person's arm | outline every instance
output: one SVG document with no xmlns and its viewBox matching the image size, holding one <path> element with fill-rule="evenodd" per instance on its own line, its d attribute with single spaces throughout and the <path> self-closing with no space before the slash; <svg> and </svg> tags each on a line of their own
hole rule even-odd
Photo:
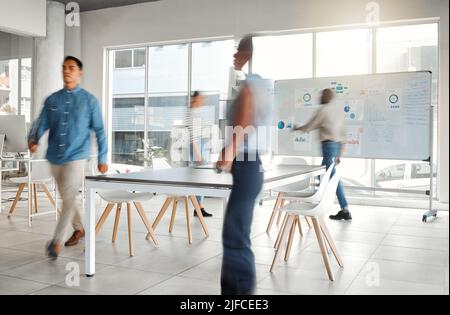
<svg viewBox="0 0 450 315">
<path fill-rule="evenodd" d="M 306 133 L 316 129 L 320 128 L 320 127 L 322 123 L 323 119 L 320 109 L 310 120 L 309 122 L 302 126 L 294 128 L 294 131 L 301 131 Z"/>
<path fill-rule="evenodd" d="M 192 143 L 194 156 L 194 160 L 193 162 L 201 164 L 203 161 L 199 146 L 195 140 Z"/>
<path fill-rule="evenodd" d="M 108 171 L 107 158 L 107 149 L 108 151 L 106 136 L 102 117 L 99 103 L 94 97 L 92 101 L 91 116 L 91 127 L 94 131 L 96 135 L 98 148 L 98 169 L 101 173 L 105 173 Z"/>
<path fill-rule="evenodd" d="M 229 145 L 224 148 L 220 156 L 220 159 L 217 164 L 218 168 L 226 170 L 230 170 L 232 163 L 236 156 L 237 152 L 237 148 L 243 145 L 243 142 L 245 138 L 241 133 L 245 133 L 245 129 L 249 126 L 253 124 L 254 111 L 253 98 L 250 88 L 247 86 L 242 89 L 238 101 L 238 109 L 235 115 L 234 120 L 233 126 L 243 127 L 241 128 L 237 128 Z"/>
<path fill-rule="evenodd" d="M 38 145 L 40 139 L 45 132 L 49 129 L 48 108 L 50 101 L 48 97 L 45 102 L 41 112 L 38 118 L 34 123 L 28 135 L 28 146 L 31 154 L 34 154 L 37 150 Z"/>
</svg>

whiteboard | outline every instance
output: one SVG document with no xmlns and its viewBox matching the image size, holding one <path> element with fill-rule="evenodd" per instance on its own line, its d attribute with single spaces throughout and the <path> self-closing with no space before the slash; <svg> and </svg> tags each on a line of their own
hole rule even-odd
<svg viewBox="0 0 450 315">
<path fill-rule="evenodd" d="M 282 155 L 305 156 L 322 156 L 318 131 L 314 131 L 310 133 L 293 132 L 294 125 L 301 125 L 309 121 L 320 107 L 320 94 L 323 89 L 330 88 L 336 93 L 333 103 L 325 106 L 335 106 L 337 114 L 344 115 L 346 126 L 346 151 L 343 157 L 360 158 L 410 160 L 424 160 L 430 158 L 432 125 L 431 108 L 431 82 L 432 74 L 428 71 L 364 75 L 275 81 L 275 122 L 276 133 L 273 150 L 275 154 Z"/>
</svg>

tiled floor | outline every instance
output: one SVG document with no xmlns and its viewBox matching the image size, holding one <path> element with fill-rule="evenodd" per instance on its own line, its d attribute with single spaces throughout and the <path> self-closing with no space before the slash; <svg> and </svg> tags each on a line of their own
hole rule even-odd
<svg viewBox="0 0 450 315">
<path fill-rule="evenodd" d="M 210 237 L 205 239 L 198 221 L 192 218 L 193 244 L 188 246 L 183 204 L 180 204 L 172 236 L 168 232 L 170 210 L 158 226 L 157 233 L 160 244 L 158 248 L 145 239 L 145 228 L 135 211 L 133 219 L 133 237 L 135 257 L 128 257 L 128 249 L 126 215 L 122 214 L 118 239 L 114 246 L 111 242 L 114 212 L 104 226 L 97 239 L 97 272 L 94 278 L 76 277 L 78 269 L 83 276 L 83 244 L 63 250 L 61 257 L 55 262 L 48 261 L 44 254 L 44 247 L 53 232 L 55 222 L 52 216 L 36 218 L 30 229 L 24 216 L 25 204 L 20 205 L 15 216 L 9 221 L 4 213 L 0 215 L 0 294 L 179 294 L 208 295 L 220 293 L 221 240 L 222 208 L 219 200 L 207 199 L 207 209 L 214 213 L 214 217 L 207 219 Z M 425 224 L 421 222 L 422 210 L 358 206 L 352 206 L 354 218 L 352 223 L 326 221 L 345 263 L 345 268 L 341 270 L 333 260 L 336 281 L 332 283 L 328 281 L 314 234 L 303 224 L 305 234 L 302 240 L 297 234 L 288 263 L 280 260 L 273 273 L 268 272 L 274 254 L 273 245 L 279 228 L 275 226 L 269 235 L 264 232 L 274 202 L 269 201 L 256 209 L 252 233 L 253 245 L 257 266 L 258 294 L 449 294 L 449 221 L 448 212 L 441 212 L 437 221 Z M 157 197 L 143 206 L 152 221 L 163 201 L 163 197 Z M 39 203 L 45 211 L 47 201 L 42 196 Z M 98 217 L 102 208 L 99 200 L 98 205 Z"/>
</svg>

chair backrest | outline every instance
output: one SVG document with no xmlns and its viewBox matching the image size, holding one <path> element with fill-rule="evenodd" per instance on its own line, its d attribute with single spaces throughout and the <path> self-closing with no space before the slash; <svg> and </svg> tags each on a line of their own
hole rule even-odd
<svg viewBox="0 0 450 315">
<path fill-rule="evenodd" d="M 274 157 L 275 164 L 282 165 L 308 165 L 307 161 L 305 159 L 301 157 L 291 156 L 277 156 L 279 157 Z M 310 178 L 306 178 L 297 182 L 296 181 L 296 185 L 299 190 L 302 190 L 310 188 Z"/>
<path fill-rule="evenodd" d="M 321 176 L 319 187 L 315 195 L 316 196 L 321 199 L 322 198 L 326 188 L 328 184 L 331 177 L 331 174 L 334 168 L 335 164 L 334 161 L 327 170 L 323 176 Z"/>
<path fill-rule="evenodd" d="M 45 160 L 40 160 L 34 161 L 32 160 L 30 164 L 31 165 L 31 169 L 29 172 L 29 176 L 30 174 L 31 181 L 38 181 L 42 180 L 42 181 L 51 179 L 52 177 L 50 166 L 49 162 Z"/>
<path fill-rule="evenodd" d="M 316 216 L 320 216 L 325 214 L 329 212 L 333 205 L 335 198 L 337 187 L 339 183 L 341 177 L 339 173 L 335 173 L 333 177 L 331 178 L 326 186 L 324 193 L 321 200 L 315 209 L 316 213 L 315 214 Z"/>
</svg>

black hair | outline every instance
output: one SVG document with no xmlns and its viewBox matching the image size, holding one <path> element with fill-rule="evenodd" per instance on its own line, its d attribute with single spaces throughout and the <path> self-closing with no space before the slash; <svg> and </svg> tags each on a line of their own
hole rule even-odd
<svg viewBox="0 0 450 315">
<path fill-rule="evenodd" d="M 249 52 L 252 56 L 253 52 L 253 39 L 254 35 L 252 34 L 251 34 L 244 36 L 240 41 L 238 46 L 238 50 L 243 51 Z"/>
<path fill-rule="evenodd" d="M 77 64 L 81 71 L 83 68 L 83 64 L 80 59 L 76 58 L 77 57 L 71 56 L 69 55 L 64 58 L 64 62 L 69 61 L 67 60 L 71 60 L 73 61 Z"/>
<path fill-rule="evenodd" d="M 197 97 L 201 95 L 200 91 L 195 91 L 193 92 L 191 97 Z"/>
</svg>

